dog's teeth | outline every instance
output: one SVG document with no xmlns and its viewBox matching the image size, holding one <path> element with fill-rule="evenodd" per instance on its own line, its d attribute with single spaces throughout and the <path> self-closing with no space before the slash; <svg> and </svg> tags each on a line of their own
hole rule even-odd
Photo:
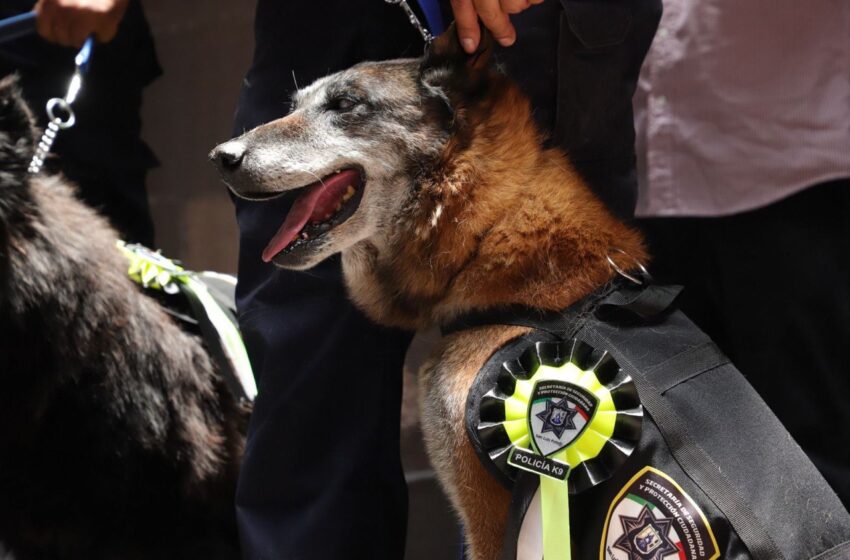
<svg viewBox="0 0 850 560">
<path fill-rule="evenodd" d="M 342 205 L 341 202 L 336 205 L 335 210 L 336 211 L 338 212 L 341 208 Z"/>
<path fill-rule="evenodd" d="M 355 188 L 351 185 L 349 185 L 342 199 L 343 203 L 351 199 L 355 193 Z"/>
<path fill-rule="evenodd" d="M 307 232 L 302 232 L 301 234 L 301 238 L 304 239 L 308 239 L 309 236 Z"/>
</svg>

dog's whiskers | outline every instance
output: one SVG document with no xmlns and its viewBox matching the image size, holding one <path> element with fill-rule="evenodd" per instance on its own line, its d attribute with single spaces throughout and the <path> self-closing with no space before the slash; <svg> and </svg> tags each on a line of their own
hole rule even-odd
<svg viewBox="0 0 850 560">
<path fill-rule="evenodd" d="M 325 185 L 325 184 L 322 177 L 321 177 L 315 173 L 310 171 L 306 171 L 304 172 L 316 178 L 319 183 L 323 186 Z"/>
</svg>

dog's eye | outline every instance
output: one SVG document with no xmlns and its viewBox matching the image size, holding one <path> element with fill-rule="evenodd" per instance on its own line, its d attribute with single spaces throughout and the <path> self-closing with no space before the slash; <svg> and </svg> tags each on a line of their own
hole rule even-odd
<svg viewBox="0 0 850 560">
<path fill-rule="evenodd" d="M 357 98 L 350 96 L 340 96 L 334 98 L 329 101 L 327 106 L 329 110 L 340 112 L 346 112 L 350 111 L 360 104 L 360 102 Z"/>
</svg>

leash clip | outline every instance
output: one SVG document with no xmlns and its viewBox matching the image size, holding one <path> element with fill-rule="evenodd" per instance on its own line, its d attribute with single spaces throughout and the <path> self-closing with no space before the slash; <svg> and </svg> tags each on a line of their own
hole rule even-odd
<svg viewBox="0 0 850 560">
<path fill-rule="evenodd" d="M 407 2 L 406 0 L 385 0 L 388 4 L 399 5 L 407 15 L 410 22 L 419 32 L 422 36 L 425 43 L 429 45 L 433 42 L 434 38 L 426 27 L 421 22 Z"/>
<path fill-rule="evenodd" d="M 83 77 L 87 71 L 94 43 L 93 37 L 89 37 L 75 58 L 75 70 L 64 97 L 51 98 L 46 105 L 46 111 L 48 118 L 47 126 L 37 145 L 35 152 L 28 168 L 29 174 L 36 174 L 40 172 L 60 131 L 69 129 L 76 124 L 76 116 L 72 108 L 82 88 Z"/>
</svg>

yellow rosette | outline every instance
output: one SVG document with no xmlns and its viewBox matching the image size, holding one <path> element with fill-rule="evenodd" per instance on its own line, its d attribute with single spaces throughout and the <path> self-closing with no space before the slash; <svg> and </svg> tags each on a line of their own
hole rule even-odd
<svg viewBox="0 0 850 560">
<path fill-rule="evenodd" d="M 513 479 L 512 469 L 524 470 L 540 476 L 544 559 L 549 560 L 569 560 L 571 556 L 569 525 L 569 494 L 578 492 L 607 480 L 629 457 L 640 438 L 643 412 L 634 383 L 608 352 L 596 350 L 582 341 L 574 339 L 570 341 L 541 342 L 527 348 L 519 358 L 503 363 L 496 386 L 483 396 L 479 409 L 478 435 L 492 461 Z"/>
</svg>

